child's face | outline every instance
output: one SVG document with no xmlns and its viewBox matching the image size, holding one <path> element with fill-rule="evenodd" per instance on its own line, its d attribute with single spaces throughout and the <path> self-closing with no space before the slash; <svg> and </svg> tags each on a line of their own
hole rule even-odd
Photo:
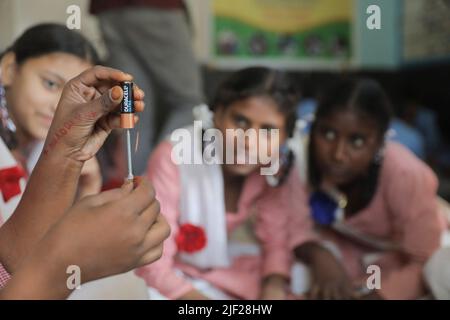
<svg viewBox="0 0 450 320">
<path fill-rule="evenodd" d="M 18 133 L 30 140 L 40 140 L 45 139 L 53 118 L 54 113 L 65 83 L 91 66 L 89 63 L 73 55 L 62 53 L 54 53 L 29 59 L 19 66 L 15 65 L 14 54 L 10 64 L 2 67 L 2 71 L 6 71 L 2 77 L 2 82 L 7 90 L 7 102 L 11 117 L 16 125 Z"/>
<path fill-rule="evenodd" d="M 379 130 L 374 120 L 350 110 L 338 110 L 319 120 L 315 129 L 312 135 L 312 143 L 314 143 L 315 155 L 315 159 L 318 167 L 325 182 L 330 183 L 335 186 L 342 186 L 352 182 L 357 178 L 365 174 L 367 171 L 381 145 L 381 140 Z"/>
<path fill-rule="evenodd" d="M 227 130 L 241 129 L 245 131 L 252 129 L 257 133 L 253 138 L 251 135 L 245 139 L 244 152 L 248 154 L 256 152 L 264 152 L 267 150 L 267 156 L 271 156 L 274 150 L 278 149 L 285 141 L 287 137 L 286 130 L 286 116 L 279 111 L 275 101 L 268 97 L 252 97 L 244 100 L 237 101 L 226 108 L 219 107 L 214 116 L 215 127 L 221 131 L 224 137 L 224 143 L 226 140 L 226 134 Z M 224 164 L 224 169 L 230 174 L 244 176 L 249 174 L 263 166 L 260 156 L 258 154 L 256 163 L 235 164 Z M 234 140 L 234 159 L 236 159 L 238 152 L 244 151 L 239 148 L 235 138 Z M 270 132 L 275 129 L 278 129 L 278 139 L 273 139 Z M 266 129 L 267 135 L 262 134 L 261 129 Z M 224 160 L 226 156 L 226 147 L 224 151 Z"/>
</svg>

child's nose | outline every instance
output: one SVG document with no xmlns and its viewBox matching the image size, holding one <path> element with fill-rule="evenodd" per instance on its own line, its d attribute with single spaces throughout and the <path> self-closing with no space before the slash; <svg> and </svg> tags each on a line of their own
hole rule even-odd
<svg viewBox="0 0 450 320">
<path fill-rule="evenodd" d="M 345 160 L 346 152 L 346 146 L 344 141 L 338 141 L 336 144 L 333 154 L 333 159 L 337 162 L 342 162 Z"/>
</svg>

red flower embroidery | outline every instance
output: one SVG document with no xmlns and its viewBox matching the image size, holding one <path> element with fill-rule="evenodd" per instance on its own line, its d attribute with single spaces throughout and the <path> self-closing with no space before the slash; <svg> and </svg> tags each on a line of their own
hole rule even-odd
<svg viewBox="0 0 450 320">
<path fill-rule="evenodd" d="M 25 172 L 20 166 L 14 166 L 16 167 L 11 167 L 0 170 L 0 188 L 4 201 L 7 202 L 8 200 L 21 193 L 20 186 L 20 182 L 19 184 L 21 178 L 26 176 Z"/>
<path fill-rule="evenodd" d="M 205 233 L 203 228 L 196 226 L 192 224 L 187 223 L 180 226 L 179 231 L 175 239 L 177 244 L 178 250 L 190 253 L 194 252 L 199 251 L 205 247 L 207 241 Z"/>
</svg>

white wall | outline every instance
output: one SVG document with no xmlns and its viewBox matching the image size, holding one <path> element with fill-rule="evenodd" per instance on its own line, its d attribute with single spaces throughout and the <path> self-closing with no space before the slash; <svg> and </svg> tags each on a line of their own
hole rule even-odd
<svg viewBox="0 0 450 320">
<path fill-rule="evenodd" d="M 89 4 L 89 0 L 0 0 L 0 50 L 4 49 L 12 43 L 15 38 L 19 35 L 27 28 L 35 24 L 43 22 L 57 22 L 65 24 L 69 14 L 66 13 L 67 7 L 71 5 L 78 5 L 81 9 L 81 32 L 92 41 L 102 56 L 106 53 L 99 31 L 96 18 L 88 14 Z M 199 58 L 205 58 L 207 53 L 208 21 L 208 8 L 210 0 L 186 0 L 191 16 L 191 20 L 194 25 L 194 36 L 193 43 L 195 52 Z"/>
<path fill-rule="evenodd" d="M 3 49 L 8 45 L 27 28 L 35 24 L 45 22 L 57 22 L 65 24 L 69 14 L 66 13 L 66 10 L 69 5 L 76 5 L 80 6 L 82 12 L 81 19 L 81 32 L 87 36 L 100 50 L 101 54 L 104 52 L 95 19 L 88 14 L 88 0 L 0 0 L 0 21 L 7 20 L 4 24 L 8 24 L 5 29 L 1 28 L 0 35 L 0 48 Z"/>
<path fill-rule="evenodd" d="M 0 0 L 0 51 L 1 51 L 12 42 L 14 31 L 14 22 L 16 21 L 15 14 L 15 7 L 13 1 L 7 0 Z"/>
</svg>

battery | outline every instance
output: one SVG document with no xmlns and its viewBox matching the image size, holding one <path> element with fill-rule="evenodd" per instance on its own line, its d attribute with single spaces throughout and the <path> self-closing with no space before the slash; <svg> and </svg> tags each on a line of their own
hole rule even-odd
<svg viewBox="0 0 450 320">
<path fill-rule="evenodd" d="M 132 156 L 131 155 L 131 129 L 134 128 L 134 116 L 135 110 L 134 105 L 133 86 L 132 82 L 126 81 L 128 82 L 122 82 L 121 85 L 123 92 L 123 98 L 120 109 L 120 124 L 121 128 L 126 129 L 126 140 L 127 160 L 128 174 L 126 180 L 133 180 Z"/>
<path fill-rule="evenodd" d="M 121 128 L 128 129 L 134 128 L 134 115 L 135 111 L 134 104 L 133 87 L 133 83 L 129 81 L 120 83 L 123 91 L 123 101 L 122 99 L 120 114 L 121 112 L 120 123 Z"/>
</svg>

